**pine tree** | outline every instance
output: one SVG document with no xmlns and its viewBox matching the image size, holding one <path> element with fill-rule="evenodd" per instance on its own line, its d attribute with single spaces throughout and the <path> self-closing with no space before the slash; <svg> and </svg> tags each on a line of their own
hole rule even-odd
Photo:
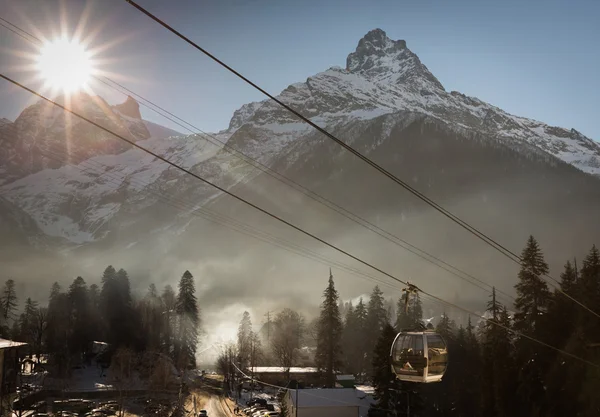
<svg viewBox="0 0 600 417">
<path fill-rule="evenodd" d="M 68 370 L 68 362 L 70 355 L 69 350 L 69 339 L 70 305 L 67 294 L 63 293 L 59 284 L 56 281 L 51 288 L 48 307 L 47 320 L 46 345 L 48 352 L 57 368 L 57 374 L 64 377 Z"/>
<path fill-rule="evenodd" d="M 18 299 L 16 293 L 14 280 L 10 279 L 5 282 L 5 284 L 0 295 L 0 302 L 1 316 L 3 319 L 5 325 L 10 319 L 14 319 L 18 303 Z"/>
<path fill-rule="evenodd" d="M 542 334 L 544 329 L 543 323 L 551 298 L 547 283 L 541 278 L 548 273 L 548 266 L 536 240 L 531 235 L 521 255 L 521 269 L 518 275 L 519 281 L 515 287 L 517 291 L 515 321 L 514 328 L 523 334 L 547 340 L 547 335 Z M 516 365 L 519 369 L 519 383 L 517 392 L 520 403 L 518 408 L 523 416 L 532 416 L 543 415 L 546 403 L 545 398 L 543 375 L 553 355 L 547 350 L 540 351 L 528 338 L 521 337 L 517 339 L 516 352 Z"/>
<path fill-rule="evenodd" d="M 170 285 L 166 285 L 161 296 L 162 306 L 164 312 L 163 316 L 162 333 L 162 351 L 174 358 L 174 335 L 173 333 L 176 303 L 176 298 L 174 290 Z"/>
<path fill-rule="evenodd" d="M 336 372 L 339 368 L 341 364 L 341 357 L 342 351 L 341 347 L 342 329 L 342 324 L 338 304 L 338 294 L 335 288 L 333 278 L 330 271 L 329 281 L 328 285 L 323 294 L 324 300 L 321 306 L 321 310 L 318 325 L 318 334 L 316 356 L 316 361 L 317 367 L 324 375 L 325 385 L 332 388 L 335 387 L 336 377 Z"/>
<path fill-rule="evenodd" d="M 496 299 L 495 287 L 487 309 L 491 316 L 491 320 L 485 323 L 482 335 L 482 366 L 483 370 L 482 381 L 482 400 L 483 414 L 492 416 L 501 417 L 509 416 L 512 409 L 510 405 L 514 400 L 514 392 L 510 391 L 514 384 L 513 349 L 510 330 L 510 318 L 506 309 Z"/>
<path fill-rule="evenodd" d="M 373 355 L 372 367 L 373 383 L 375 391 L 376 406 L 372 409 L 382 411 L 379 414 L 383 415 L 388 414 L 388 410 L 393 410 L 398 408 L 398 404 L 395 400 L 397 396 L 395 392 L 399 390 L 399 384 L 391 369 L 389 356 L 391 347 L 397 334 L 395 329 L 388 322 L 384 327 L 377 341 Z"/>
<path fill-rule="evenodd" d="M 200 323 L 200 315 L 195 294 L 195 288 L 194 279 L 192 275 L 189 271 L 185 271 L 180 280 L 176 306 L 177 319 L 178 323 L 178 333 L 175 355 L 178 364 L 181 368 L 188 369 L 195 368 L 196 364 L 196 353 L 198 341 L 198 335 Z"/>
<path fill-rule="evenodd" d="M 574 382 L 570 388 L 571 392 L 580 405 L 581 415 L 598 415 L 600 408 L 600 399 L 598 395 L 600 388 L 600 371 L 596 368 L 571 361 L 568 368 L 570 379 Z M 578 307 L 578 317 L 573 339 L 569 340 L 565 348 L 572 353 L 584 358 L 593 363 L 600 363 L 600 349 L 591 347 L 600 343 L 600 321 L 588 312 Z M 594 244 L 583 262 L 576 292 L 579 296 L 579 301 L 596 311 L 600 313 L 600 252 Z"/>
<path fill-rule="evenodd" d="M 106 331 L 106 339 L 115 349 L 119 347 L 131 347 L 139 342 L 135 337 L 139 335 L 136 330 L 140 324 L 138 316 L 134 312 L 128 274 L 125 270 L 121 269 L 117 272 L 111 265 L 105 269 L 102 279 L 102 286 L 100 295 L 102 308 L 101 309 Z"/>
<path fill-rule="evenodd" d="M 19 319 L 19 330 L 18 339 L 28 343 L 28 349 L 30 357 L 33 353 L 33 347 L 35 343 L 35 330 L 38 308 L 38 303 L 29 297 L 28 297 L 25 302 L 24 310 Z"/>
<path fill-rule="evenodd" d="M 592 308 L 597 312 L 600 312 L 600 252 L 594 244 L 584 260 L 581 270 L 581 274 L 578 292 L 579 299 L 583 304 Z M 590 340 L 597 339 L 600 332 L 600 320 L 599 320 L 587 312 L 580 312 L 580 324 L 586 336 Z M 596 340 L 593 342 L 599 342 Z"/>
<path fill-rule="evenodd" d="M 158 294 L 156 286 L 154 283 L 151 283 L 148 288 L 148 291 L 146 297 L 150 299 L 154 299 L 158 298 Z"/>
<path fill-rule="evenodd" d="M 92 335 L 90 332 L 90 316 L 91 308 L 89 300 L 87 286 L 82 277 L 77 277 L 73 282 L 69 288 L 68 295 L 70 306 L 70 318 L 69 322 L 70 334 L 69 340 L 71 352 L 80 354 L 86 352 L 91 349 Z"/>
<path fill-rule="evenodd" d="M 356 374 L 356 366 L 353 366 L 353 355 L 356 350 L 356 346 L 353 344 L 355 340 L 355 334 L 357 334 L 357 330 L 355 311 L 351 302 L 345 305 L 345 311 L 342 334 L 342 344 L 344 348 L 342 353 L 343 357 L 343 368 L 349 373 Z"/>
<path fill-rule="evenodd" d="M 243 316 L 239 324 L 237 337 L 238 339 L 238 352 L 240 365 L 243 370 L 249 365 L 252 348 L 252 324 L 250 314 L 246 311 L 244 311 Z"/>
<path fill-rule="evenodd" d="M 88 290 L 88 295 L 90 306 L 95 315 L 99 313 L 100 303 L 100 290 L 97 284 L 91 284 Z"/>
<path fill-rule="evenodd" d="M 408 308 L 406 308 L 406 296 L 401 297 L 398 299 L 396 311 L 397 312 L 396 319 L 396 329 L 399 331 L 412 328 L 417 327 L 423 323 L 423 316 L 422 303 L 420 299 L 419 293 L 410 295 L 408 302 Z"/>
<path fill-rule="evenodd" d="M 441 318 L 436 327 L 436 332 L 440 334 L 444 339 L 449 340 L 454 338 L 456 330 L 457 330 L 455 321 L 453 320 L 444 312 L 441 317 Z"/>
<path fill-rule="evenodd" d="M 358 370 L 357 374 L 360 376 L 359 380 L 363 380 L 366 375 L 368 366 L 370 365 L 367 361 L 368 348 L 371 345 L 369 340 L 364 337 L 367 331 L 367 310 L 362 298 L 361 297 L 354 311 L 355 325 L 356 332 L 354 334 L 355 342 L 353 345 L 354 353 L 353 357 Z"/>
<path fill-rule="evenodd" d="M 379 287 L 375 286 L 372 292 L 368 303 L 364 338 L 365 336 L 366 346 L 365 357 L 366 363 L 372 363 L 373 352 L 378 339 L 383 328 L 387 322 L 387 312 L 384 305 L 384 299 L 383 294 Z"/>
<path fill-rule="evenodd" d="M 530 236 L 526 246 L 522 252 L 521 256 L 522 260 L 521 265 L 521 269 L 518 275 L 519 281 L 515 287 L 517 291 L 517 297 L 515 303 L 515 307 L 517 311 L 515 315 L 515 328 L 520 331 L 530 334 L 534 333 L 538 322 L 542 314 L 544 314 L 548 306 L 550 295 L 547 284 L 542 277 L 547 274 L 549 269 L 537 242 L 532 235 Z"/>
</svg>

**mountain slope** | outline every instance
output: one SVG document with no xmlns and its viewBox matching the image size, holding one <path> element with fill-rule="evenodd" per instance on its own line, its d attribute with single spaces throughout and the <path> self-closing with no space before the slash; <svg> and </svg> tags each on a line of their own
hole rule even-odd
<svg viewBox="0 0 600 417">
<path fill-rule="evenodd" d="M 349 123 L 354 120 L 364 120 L 399 111 L 407 111 L 427 115 L 460 129 L 497 138 L 516 148 L 528 144 L 571 164 L 585 172 L 600 175 L 600 144 L 574 130 L 555 127 L 526 118 L 514 116 L 480 100 L 457 92 L 446 92 L 441 84 L 406 46 L 405 41 L 392 41 L 380 29 L 369 32 L 360 42 L 356 50 L 348 56 L 346 68 L 333 67 L 326 71 L 308 78 L 306 82 L 294 84 L 282 92 L 279 98 L 316 122 L 332 126 Z M 306 131 L 305 125 L 299 125 L 297 120 L 274 102 L 265 101 L 246 105 L 235 113 L 230 126 L 231 132 L 246 124 L 242 134 L 232 137 L 231 141 L 245 150 L 244 140 L 250 135 L 263 136 L 276 136 L 282 139 L 269 144 L 263 149 L 247 148 L 255 156 L 270 152 L 273 146 L 279 149 L 281 141 L 289 142 Z"/>
<path fill-rule="evenodd" d="M 369 32 L 347 58 L 346 68 L 334 67 L 287 88 L 278 97 L 441 204 L 516 251 L 531 232 L 538 237 L 556 269 L 566 259 L 589 249 L 600 227 L 600 191 L 599 144 L 575 131 L 551 126 L 509 114 L 478 99 L 446 90 L 404 42 L 390 40 L 381 29 Z M 204 302 L 222 302 L 249 294 L 289 297 L 304 303 L 316 266 L 249 237 L 250 227 L 321 252 L 323 248 L 196 180 L 116 140 L 79 124 L 67 134 L 65 118 L 36 103 L 12 123 L 19 133 L 15 142 L 8 133 L 0 137 L 7 144 L 0 168 L 5 170 L 0 195 L 34 222 L 37 230 L 54 240 L 74 262 L 97 265 L 121 262 L 138 268 L 140 277 L 169 277 L 174 264 L 207 269 L 207 279 L 214 278 L 204 290 Z M 481 273 L 483 278 L 509 290 L 508 276 L 514 276 L 514 266 L 446 219 L 271 101 L 246 104 L 234 113 L 228 129 L 216 134 L 216 138 L 345 208 L 451 262 Z M 174 132 L 138 118 L 139 109 L 132 99 L 114 108 L 83 97 L 81 109 L 163 156 L 390 271 L 401 271 L 403 276 L 415 277 L 436 288 L 441 273 L 246 163 L 204 135 L 177 136 Z M 282 269 L 300 281 L 275 288 L 258 279 L 248 283 L 240 279 L 249 276 L 277 279 Z M 64 150 L 47 157 L 36 149 Z M 461 295 L 468 298 L 470 289 L 461 288 Z"/>
</svg>

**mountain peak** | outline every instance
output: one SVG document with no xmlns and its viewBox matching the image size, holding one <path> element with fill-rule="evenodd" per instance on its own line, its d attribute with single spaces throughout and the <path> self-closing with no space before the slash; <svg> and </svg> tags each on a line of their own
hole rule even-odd
<svg viewBox="0 0 600 417">
<path fill-rule="evenodd" d="M 137 119 L 141 119 L 141 114 L 139 108 L 139 104 L 132 96 L 128 96 L 125 102 L 121 104 L 113 106 L 114 108 L 124 115 Z"/>
<path fill-rule="evenodd" d="M 408 49 L 405 40 L 391 40 L 384 31 L 378 28 L 370 31 L 358 42 L 355 52 L 348 54 L 346 68 L 350 73 L 357 73 L 381 81 L 396 83 L 401 83 L 421 89 L 428 86 L 434 89 L 444 89 L 441 84 L 420 61 L 417 55 Z"/>
</svg>

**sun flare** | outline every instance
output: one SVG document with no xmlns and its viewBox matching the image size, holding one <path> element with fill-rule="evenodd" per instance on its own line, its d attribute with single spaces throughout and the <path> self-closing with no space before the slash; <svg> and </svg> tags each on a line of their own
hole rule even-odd
<svg viewBox="0 0 600 417">
<path fill-rule="evenodd" d="M 65 93 L 71 93 L 87 87 L 87 84 L 93 72 L 93 66 L 90 54 L 81 43 L 74 39 L 61 38 L 44 44 L 37 58 L 37 68 L 41 76 L 46 82 L 50 88 L 61 90 Z"/>
</svg>

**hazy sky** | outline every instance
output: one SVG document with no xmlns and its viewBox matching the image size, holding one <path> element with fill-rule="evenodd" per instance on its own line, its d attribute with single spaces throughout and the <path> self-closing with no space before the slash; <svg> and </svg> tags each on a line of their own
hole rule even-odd
<svg viewBox="0 0 600 417">
<path fill-rule="evenodd" d="M 190 1 L 138 0 L 141 4 L 273 93 L 334 65 L 345 66 L 346 55 L 354 50 L 359 39 L 369 30 L 380 27 L 393 39 L 403 39 L 447 89 L 478 97 L 510 112 L 568 128 L 573 127 L 600 141 L 600 126 L 598 119 L 600 80 L 598 76 L 600 53 L 597 42 L 600 37 L 600 1 L 501 1 L 383 0 L 361 1 L 212 0 Z M 68 16 L 66 27 L 73 31 L 86 8 L 89 12 L 83 36 L 95 32 L 91 47 L 109 45 L 97 56 L 104 60 L 102 68 L 112 73 L 112 77 L 206 131 L 216 131 L 227 127 L 232 112 L 243 104 L 263 97 L 123 1 L 107 0 L 92 2 L 77 1 L 0 0 L 0 15 L 29 31 L 49 37 L 59 28 L 61 6 Z M 14 52 L 32 50 L 25 42 L 0 26 L 0 65 L 2 72 L 26 81 L 31 75 L 16 68 L 24 62 Z M 0 82 L 0 116 L 15 119 L 29 97 Z M 123 99 L 100 88 L 98 92 L 114 103 Z M 142 111 L 151 120 L 168 124 L 150 113 Z"/>
</svg>

